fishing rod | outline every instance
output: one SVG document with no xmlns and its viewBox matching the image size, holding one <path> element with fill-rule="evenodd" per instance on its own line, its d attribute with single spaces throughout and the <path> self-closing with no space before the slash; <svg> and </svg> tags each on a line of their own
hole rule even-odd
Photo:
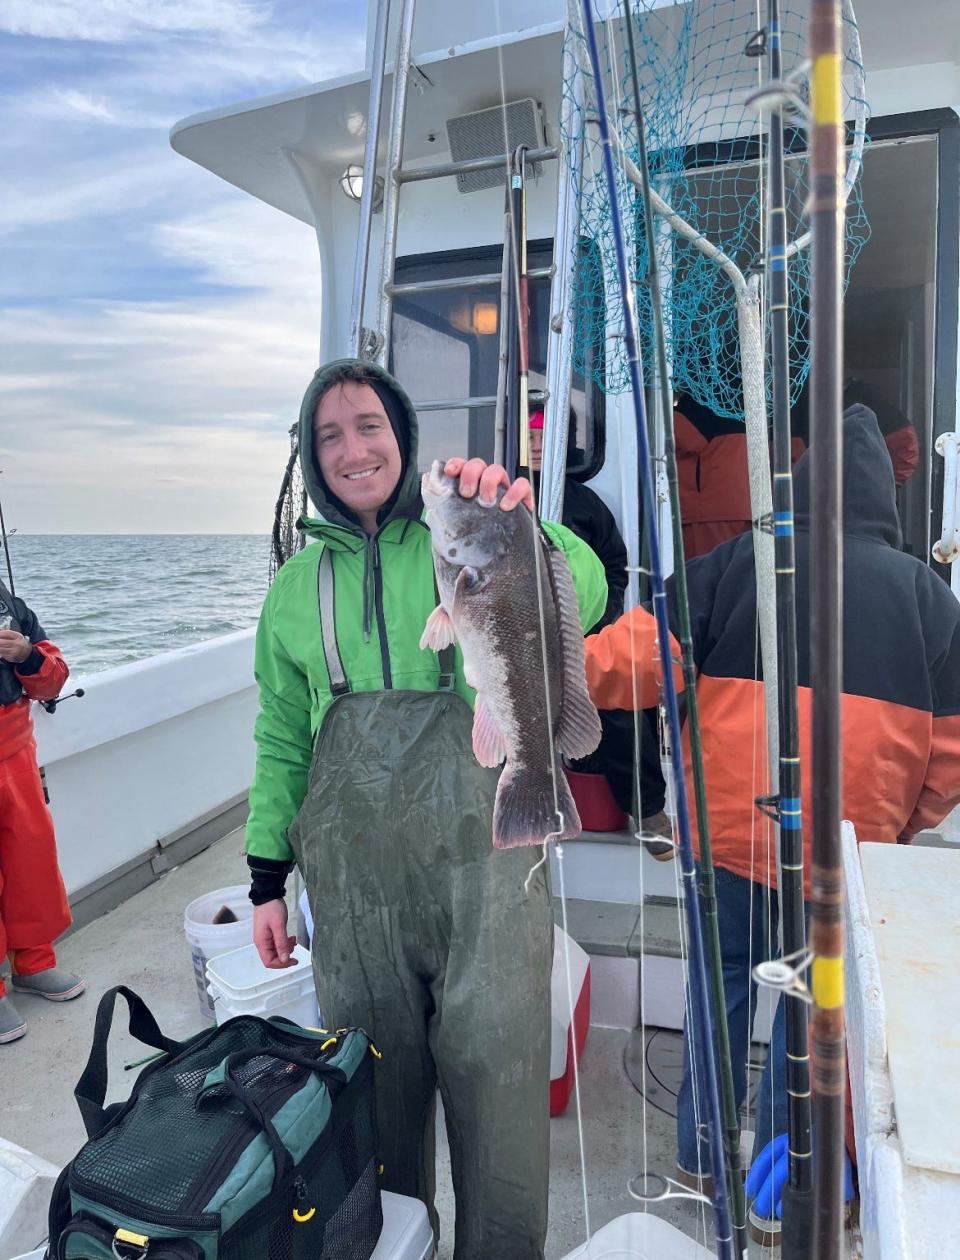
<svg viewBox="0 0 960 1260">
<path fill-rule="evenodd" d="M 840 0 L 811 0 L 810 47 L 812 65 L 810 161 L 811 177 L 811 553 L 810 666 L 812 690 L 813 799 L 811 861 L 812 903 L 811 937 L 813 1113 L 816 1136 L 812 1254 L 819 1260 L 840 1260 L 843 1246 L 844 1110 L 845 1070 L 843 925 L 844 882 L 841 845 L 842 779 L 840 730 L 842 683 L 842 306 L 844 201 L 842 171 L 844 133 L 841 84 Z"/>
<path fill-rule="evenodd" d="M 657 372 L 664 429 L 664 444 L 672 523 L 675 580 L 686 707 L 686 723 L 689 734 L 700 856 L 699 898 L 704 921 L 712 1015 L 716 1040 L 723 1120 L 724 1153 L 736 1247 L 741 1257 L 747 1253 L 746 1207 L 741 1167 L 739 1114 L 736 1101 L 723 978 L 717 902 L 697 700 L 697 676 L 689 611 L 670 380 L 667 356 L 660 280 L 658 271 L 645 122 L 641 106 L 639 74 L 629 0 L 623 1 L 639 154 L 638 159 L 648 258 L 647 282 L 650 293 Z"/>
<path fill-rule="evenodd" d="M 60 704 L 69 699 L 74 698 L 82 698 L 85 694 L 84 688 L 77 688 L 74 692 L 59 696 L 53 699 L 39 701 L 40 705 L 50 714 L 54 714 Z"/>
<path fill-rule="evenodd" d="M 516 478 L 521 451 L 528 451 L 528 437 L 525 433 L 527 422 L 524 416 L 526 393 L 523 369 L 525 339 L 522 284 L 522 256 L 526 253 L 522 242 L 524 209 L 524 174 L 523 151 L 521 147 L 512 155 L 509 166 L 506 198 L 507 234 L 505 265 L 509 267 L 508 278 L 509 293 L 506 314 L 506 400 L 503 463 L 511 480 Z"/>
<path fill-rule="evenodd" d="M 15 586 L 9 548 L 8 536 L 5 525 L 2 506 L 2 497 L 0 497 L 0 538 L 2 541 L 8 576 L 10 594 L 15 596 Z"/>
<path fill-rule="evenodd" d="M 519 249 L 517 257 L 518 354 L 519 388 L 519 465 L 529 470 L 529 414 L 530 410 L 529 387 L 529 291 L 528 268 L 525 146 L 520 146 L 515 153 L 515 163 L 519 174 L 518 217 L 517 229 Z"/>
<path fill-rule="evenodd" d="M 696 1047 L 696 1059 L 704 1069 L 707 1109 L 707 1134 L 713 1170 L 724 1169 L 723 1127 L 712 1035 L 702 926 L 697 902 L 696 873 L 691 834 L 689 806 L 683 764 L 678 698 L 672 670 L 669 622 L 656 517 L 654 480 L 647 427 L 640 352 L 637 333 L 634 296 L 627 266 L 626 248 L 594 21 L 592 0 L 581 0 L 581 10 L 597 97 L 598 120 L 616 256 L 618 282 L 624 310 L 624 335 L 636 425 L 638 457 L 643 483 L 642 501 L 649 549 L 651 592 L 663 667 L 663 689 L 671 746 L 671 763 L 675 784 L 680 860 L 684 889 L 690 949 L 691 1030 Z M 717 1255 L 722 1260 L 733 1260 L 735 1255 L 726 1177 L 714 1176 L 714 1206 Z"/>
<path fill-rule="evenodd" d="M 790 402 L 789 299 L 782 97 L 772 94 L 768 138 L 768 224 L 766 263 L 773 420 L 773 493 L 777 628 L 779 761 L 778 794 L 773 804 L 780 835 L 779 903 L 783 962 L 803 967 L 806 953 L 799 722 L 797 692 L 797 652 L 794 525 Z M 805 1260 L 809 1255 L 812 1202 L 810 1075 L 806 996 L 798 994 L 793 971 L 790 987 L 781 989 L 786 1026 L 789 1178 L 782 1195 L 782 1260 Z M 768 0 L 766 39 L 771 89 L 782 80 L 782 56 L 779 0 Z"/>
</svg>

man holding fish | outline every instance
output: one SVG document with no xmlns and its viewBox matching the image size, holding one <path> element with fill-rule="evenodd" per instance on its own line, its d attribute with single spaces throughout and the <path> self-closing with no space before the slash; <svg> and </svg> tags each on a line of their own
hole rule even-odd
<svg viewBox="0 0 960 1260">
<path fill-rule="evenodd" d="M 255 941 L 266 966 L 291 966 L 284 882 L 294 860 L 303 874 L 314 922 L 313 959 L 320 1007 L 329 1026 L 362 1025 L 385 1055 L 376 1075 L 384 1188 L 421 1198 L 434 1212 L 434 1114 L 437 1088 L 443 1097 L 456 1198 L 456 1260 L 540 1260 L 546 1231 L 549 1152 L 548 1097 L 552 914 L 539 845 L 580 828 L 560 765 L 560 755 L 580 756 L 595 745 L 600 727 L 584 686 L 582 630 L 599 619 L 607 600 L 603 568 L 589 548 L 560 526 L 534 527 L 530 484 L 476 458 L 435 465 L 419 487 L 416 414 L 403 388 L 378 365 L 342 359 L 316 372 L 299 416 L 303 482 L 322 517 L 301 522 L 313 545 L 291 558 L 278 573 L 262 611 L 255 656 L 261 703 L 246 845 L 251 870 Z M 422 518 L 427 498 L 433 538 Z"/>
</svg>

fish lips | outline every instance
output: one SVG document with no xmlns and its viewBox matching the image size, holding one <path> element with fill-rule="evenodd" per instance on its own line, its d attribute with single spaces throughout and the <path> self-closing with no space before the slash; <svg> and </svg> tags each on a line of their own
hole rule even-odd
<svg viewBox="0 0 960 1260">
<path fill-rule="evenodd" d="M 444 473 L 442 461 L 434 460 L 429 470 L 423 474 L 421 481 L 421 493 L 425 506 L 429 509 L 435 507 L 442 501 L 452 496 L 456 491 L 457 479 Z"/>
</svg>

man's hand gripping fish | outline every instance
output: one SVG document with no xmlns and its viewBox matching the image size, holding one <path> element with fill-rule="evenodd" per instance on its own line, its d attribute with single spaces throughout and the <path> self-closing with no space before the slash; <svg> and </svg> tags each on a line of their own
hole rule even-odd
<svg viewBox="0 0 960 1260">
<path fill-rule="evenodd" d="M 444 474 L 442 465 L 436 461 L 422 480 L 440 602 L 428 620 L 420 646 L 437 651 L 457 640 L 462 648 L 466 680 L 477 691 L 472 745 L 479 764 L 493 768 L 507 759 L 497 789 L 493 826 L 493 846 L 504 848 L 575 837 L 582 827 L 559 757 L 583 758 L 595 749 L 601 737 L 600 720 L 585 686 L 583 638 L 575 591 L 563 553 L 546 545 L 526 507 L 503 512 L 494 504 L 459 495 L 457 479 Z M 543 608 L 543 636 L 537 594 L 538 574 Z"/>
</svg>

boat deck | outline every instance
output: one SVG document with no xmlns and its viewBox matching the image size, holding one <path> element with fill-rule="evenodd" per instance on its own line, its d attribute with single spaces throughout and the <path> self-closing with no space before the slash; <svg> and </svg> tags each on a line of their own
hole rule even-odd
<svg viewBox="0 0 960 1260">
<path fill-rule="evenodd" d="M 183 934 L 183 910 L 189 901 L 206 891 L 246 881 L 241 831 L 236 831 L 109 913 L 70 935 L 59 947 L 59 962 L 87 978 L 87 994 L 74 1002 L 59 1006 L 29 997 L 16 998 L 30 1029 L 22 1040 L 0 1048 L 4 1086 L 0 1100 L 0 1130 L 4 1137 L 62 1166 L 85 1140 L 73 1090 L 89 1051 L 97 999 L 104 990 L 122 982 L 142 995 L 167 1033 L 179 1039 L 205 1026 L 198 1009 L 190 953 Z M 581 1075 L 587 1206 L 592 1230 L 637 1207 L 625 1188 L 643 1164 L 661 1173 L 671 1172 L 674 1149 L 674 1121 L 652 1101 L 646 1101 L 631 1085 L 623 1066 L 628 1032 L 594 1027 L 588 1038 Z M 550 1228 L 546 1253 L 549 1260 L 558 1260 L 587 1238 L 576 1111 L 572 1101 L 567 1114 L 552 1121 Z M 125 1097 L 135 1075 L 122 1066 L 147 1052 L 118 1023 L 110 1049 L 110 1099 Z M 438 1208 L 443 1225 L 438 1260 L 452 1257 L 453 1198 L 442 1121 L 439 1136 Z M 687 1202 L 675 1202 L 652 1209 L 693 1237 L 709 1242 L 710 1230 L 699 1208 Z"/>
</svg>

